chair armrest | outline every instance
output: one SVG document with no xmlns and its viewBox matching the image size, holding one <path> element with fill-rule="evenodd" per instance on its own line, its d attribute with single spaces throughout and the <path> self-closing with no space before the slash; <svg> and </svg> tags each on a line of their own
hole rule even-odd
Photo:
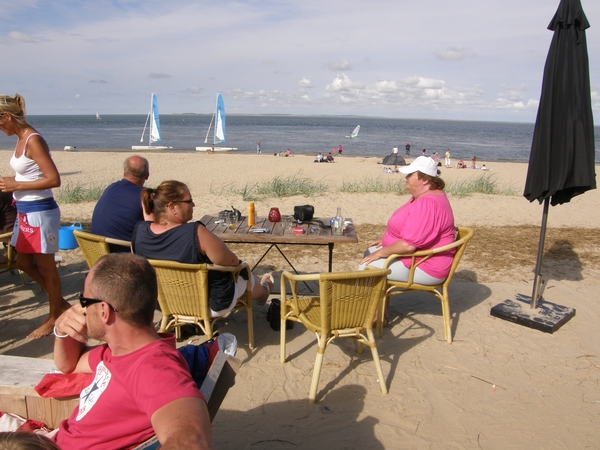
<svg viewBox="0 0 600 450">
<path fill-rule="evenodd" d="M 10 232 L 8 232 L 0 234 L 0 239 L 2 239 L 11 238 L 13 233 L 11 230 Z"/>
<path fill-rule="evenodd" d="M 236 272 L 240 271 L 249 267 L 247 263 L 243 262 L 238 265 L 234 266 L 225 266 L 214 264 L 206 264 L 207 269 L 209 270 L 225 272 Z"/>
<path fill-rule="evenodd" d="M 131 248 L 131 243 L 132 242 L 123 240 L 107 237 L 105 239 L 105 243 L 112 244 Z"/>
</svg>

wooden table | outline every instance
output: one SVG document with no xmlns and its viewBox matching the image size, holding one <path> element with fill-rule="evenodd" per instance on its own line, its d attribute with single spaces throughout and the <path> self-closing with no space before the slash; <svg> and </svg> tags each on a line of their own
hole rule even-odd
<svg viewBox="0 0 600 450">
<path fill-rule="evenodd" d="M 335 236 L 331 227 L 329 218 L 318 218 L 296 225 L 302 227 L 304 234 L 300 235 L 293 234 L 293 229 L 285 229 L 281 222 L 272 223 L 265 217 L 257 217 L 256 224 L 252 229 L 261 228 L 269 229 L 269 233 L 257 233 L 251 232 L 247 222 L 247 217 L 242 217 L 242 221 L 238 223 L 235 229 L 230 229 L 224 224 L 214 222 L 218 221 L 218 216 L 206 215 L 200 220 L 207 228 L 227 243 L 258 244 L 270 245 L 252 269 L 256 267 L 274 246 L 294 271 L 298 273 L 293 265 L 278 246 L 282 244 L 289 245 L 310 245 L 327 246 L 329 251 L 328 270 L 332 272 L 333 251 L 335 244 L 354 243 L 358 242 L 356 231 L 351 219 L 345 219 L 350 222 L 343 236 Z"/>
</svg>

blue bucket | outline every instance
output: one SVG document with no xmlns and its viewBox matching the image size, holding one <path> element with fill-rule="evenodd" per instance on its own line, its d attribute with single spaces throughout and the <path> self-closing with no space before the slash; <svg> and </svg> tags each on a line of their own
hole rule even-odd
<svg viewBox="0 0 600 450">
<path fill-rule="evenodd" d="M 78 246 L 77 242 L 73 234 L 73 230 L 82 230 L 82 226 L 80 222 L 76 222 L 69 226 L 63 226 L 59 227 L 59 250 L 71 250 L 77 248 Z"/>
</svg>

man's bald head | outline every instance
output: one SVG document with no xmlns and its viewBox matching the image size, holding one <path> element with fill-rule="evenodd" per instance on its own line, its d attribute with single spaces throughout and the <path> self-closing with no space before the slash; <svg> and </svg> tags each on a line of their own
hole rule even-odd
<svg viewBox="0 0 600 450">
<path fill-rule="evenodd" d="M 124 163 L 124 178 L 139 186 L 143 186 L 145 182 L 149 176 L 149 163 L 147 159 L 139 156 L 137 154 L 126 159 Z"/>
</svg>

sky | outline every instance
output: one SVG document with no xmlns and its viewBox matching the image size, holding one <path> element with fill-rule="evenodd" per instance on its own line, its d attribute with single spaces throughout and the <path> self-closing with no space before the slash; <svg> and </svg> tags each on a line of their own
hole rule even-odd
<svg viewBox="0 0 600 450">
<path fill-rule="evenodd" d="M 244 1 L 164 0 L 0 0 L 0 51 L 3 57 L 0 69 L 0 93 L 24 96 L 29 114 L 146 114 L 150 108 L 150 93 L 157 93 L 160 113 L 212 113 L 217 92 L 223 94 L 227 114 L 253 114 L 349 115 L 400 118 L 535 122 L 543 70 L 552 34 L 547 28 L 560 0 L 251 0 Z M 591 26 L 586 32 L 595 123 L 600 125 L 600 0 L 581 0 Z"/>
</svg>

